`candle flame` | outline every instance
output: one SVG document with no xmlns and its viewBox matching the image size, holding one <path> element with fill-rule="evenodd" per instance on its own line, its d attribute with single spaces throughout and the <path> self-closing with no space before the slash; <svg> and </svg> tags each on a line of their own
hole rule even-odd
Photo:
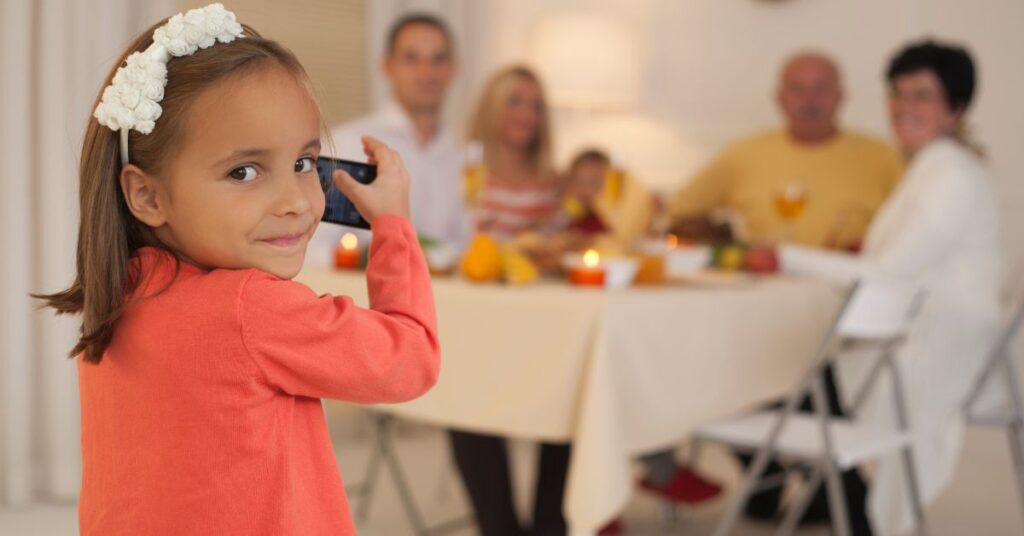
<svg viewBox="0 0 1024 536">
<path fill-rule="evenodd" d="M 353 250 L 357 248 L 358 244 L 358 240 L 357 236 L 351 233 L 347 233 L 341 238 L 340 243 L 343 248 L 347 250 Z"/>
<path fill-rule="evenodd" d="M 589 268 L 595 268 L 599 263 L 599 256 L 598 252 L 592 249 L 588 249 L 583 256 L 583 261 L 585 266 Z"/>
</svg>

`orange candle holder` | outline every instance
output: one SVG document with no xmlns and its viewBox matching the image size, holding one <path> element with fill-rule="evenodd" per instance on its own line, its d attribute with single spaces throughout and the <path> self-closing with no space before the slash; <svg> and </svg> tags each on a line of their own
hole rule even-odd
<svg viewBox="0 0 1024 536">
<path fill-rule="evenodd" d="M 604 267 L 600 266 L 598 254 L 595 250 L 589 250 L 584 254 L 583 261 L 583 266 L 577 266 L 569 268 L 569 280 L 570 284 L 578 286 L 604 286 L 605 280 L 605 272 Z"/>
<path fill-rule="evenodd" d="M 335 250 L 335 267 L 339 269 L 357 269 L 361 267 L 361 252 L 358 247 L 358 239 L 353 233 L 346 233 L 342 238 L 339 245 Z"/>
<path fill-rule="evenodd" d="M 574 268 L 569 271 L 569 280 L 571 284 L 579 286 L 596 286 L 600 287 L 604 285 L 605 273 L 603 269 L 599 267 L 595 268 L 589 268 L 584 267 L 580 268 Z"/>
</svg>

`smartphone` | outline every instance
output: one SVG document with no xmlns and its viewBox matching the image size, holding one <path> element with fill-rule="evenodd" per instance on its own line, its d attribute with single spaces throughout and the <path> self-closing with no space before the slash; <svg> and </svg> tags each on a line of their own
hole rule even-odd
<svg viewBox="0 0 1024 536">
<path fill-rule="evenodd" d="M 327 157 L 319 157 L 316 164 L 321 186 L 324 192 L 326 202 L 322 221 L 330 222 L 352 227 L 370 229 L 370 224 L 356 209 L 354 205 L 335 185 L 333 179 L 333 172 L 337 169 L 343 169 L 357 181 L 366 184 L 372 183 L 376 178 L 377 170 L 376 166 L 364 163 Z"/>
</svg>

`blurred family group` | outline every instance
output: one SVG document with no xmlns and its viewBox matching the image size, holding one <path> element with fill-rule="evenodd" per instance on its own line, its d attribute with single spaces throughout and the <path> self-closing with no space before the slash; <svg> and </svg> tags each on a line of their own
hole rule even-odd
<svg viewBox="0 0 1024 536">
<path fill-rule="evenodd" d="M 540 78 L 526 66 L 499 69 L 484 86 L 464 134 L 443 123 L 443 104 L 456 71 L 456 43 L 445 22 L 427 14 L 411 14 L 396 22 L 388 35 L 382 67 L 391 87 L 391 100 L 370 115 L 338 126 L 331 131 L 335 157 L 362 159 L 361 135 L 377 137 L 399 153 L 411 176 L 411 218 L 419 234 L 463 249 L 476 232 L 517 244 L 543 268 L 555 266 L 563 253 L 592 247 L 623 254 L 646 236 L 671 234 L 699 242 L 740 242 L 760 248 L 783 270 L 841 282 L 884 272 L 926 283 L 931 293 L 899 358 L 911 371 L 911 416 L 923 439 L 914 443 L 925 502 L 948 484 L 959 453 L 958 407 L 998 325 L 1001 269 L 996 202 L 980 151 L 966 135 L 965 118 L 975 92 L 975 65 L 965 49 L 935 41 L 915 42 L 896 52 L 883 70 L 896 149 L 881 139 L 844 129 L 837 119 L 844 95 L 840 68 L 821 53 L 801 52 L 782 64 L 775 97 L 784 125 L 733 143 L 671 196 L 661 200 L 626 173 L 611 151 L 597 147 L 580 152 L 563 171 L 556 169 L 552 155 L 551 115 Z M 562 500 L 571 445 L 545 443 L 541 448 L 532 522 L 524 526 L 515 514 L 505 438 L 451 429 L 451 448 L 483 536 L 566 534 Z M 881 464 L 867 485 L 855 469 L 843 475 L 851 526 L 857 535 L 906 526 L 908 516 L 898 469 Z M 666 451 L 643 456 L 642 488 L 676 503 L 697 504 L 719 495 L 722 487 Z M 749 517 L 774 520 L 780 514 L 782 487 L 758 492 L 745 509 Z M 323 224 L 310 248 L 333 247 L 344 230 Z M 807 523 L 829 519 L 828 502 L 820 492 L 803 518 Z M 829 373 L 830 398 L 842 399 L 842 377 Z M 623 533 L 625 526 L 612 520 L 602 534 Z"/>
</svg>

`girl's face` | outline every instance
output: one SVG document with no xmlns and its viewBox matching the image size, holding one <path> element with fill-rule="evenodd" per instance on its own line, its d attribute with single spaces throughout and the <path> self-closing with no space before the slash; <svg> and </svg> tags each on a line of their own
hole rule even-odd
<svg viewBox="0 0 1024 536">
<path fill-rule="evenodd" d="M 908 152 L 913 153 L 938 137 L 952 132 L 959 122 L 961 114 L 950 110 L 947 104 L 942 84 L 934 72 L 926 69 L 894 77 L 891 83 L 889 102 L 890 118 L 899 143 Z"/>
<path fill-rule="evenodd" d="M 535 141 L 543 116 L 543 104 L 541 90 L 536 83 L 525 79 L 516 81 L 505 103 L 501 116 L 500 136 L 503 143 L 516 149 L 525 150 Z"/>
<path fill-rule="evenodd" d="M 324 211 L 324 200 L 315 165 L 320 149 L 320 112 L 307 87 L 284 68 L 268 68 L 221 82 L 201 94 L 191 108 L 185 141 L 160 182 L 164 187 L 158 190 L 165 223 L 154 230 L 159 238 L 197 265 L 212 268 L 256 268 L 286 279 L 296 276 L 302 265 L 307 244 Z"/>
</svg>

